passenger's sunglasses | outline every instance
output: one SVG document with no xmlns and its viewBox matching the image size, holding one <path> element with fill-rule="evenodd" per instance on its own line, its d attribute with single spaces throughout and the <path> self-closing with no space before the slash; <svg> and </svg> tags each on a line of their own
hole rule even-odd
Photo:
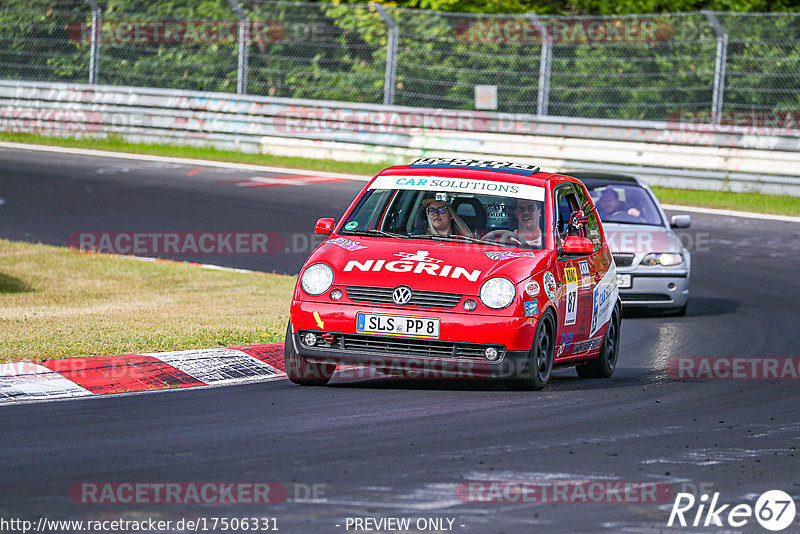
<svg viewBox="0 0 800 534">
<path fill-rule="evenodd" d="M 448 207 L 440 207 L 438 208 L 431 207 L 427 208 L 427 213 L 431 215 L 439 214 L 443 214 L 448 211 Z"/>
</svg>

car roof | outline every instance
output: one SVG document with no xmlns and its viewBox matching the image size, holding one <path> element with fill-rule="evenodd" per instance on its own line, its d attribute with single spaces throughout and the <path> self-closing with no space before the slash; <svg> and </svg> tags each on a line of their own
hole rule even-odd
<svg viewBox="0 0 800 534">
<path fill-rule="evenodd" d="M 543 172 L 534 167 L 536 170 L 527 174 L 520 174 L 510 171 L 486 168 L 466 167 L 458 167 L 433 164 L 435 165 L 400 165 L 387 168 L 380 172 L 378 176 L 384 175 L 427 176 L 433 176 L 493 180 L 530 185 L 542 187 L 546 187 L 548 183 L 566 181 L 571 177 L 559 174 Z"/>
<path fill-rule="evenodd" d="M 596 186 L 602 184 L 634 185 L 641 186 L 644 185 L 636 176 L 620 174 L 593 171 L 577 170 L 575 171 L 565 171 L 565 174 L 573 177 L 583 182 L 588 185 Z"/>
</svg>

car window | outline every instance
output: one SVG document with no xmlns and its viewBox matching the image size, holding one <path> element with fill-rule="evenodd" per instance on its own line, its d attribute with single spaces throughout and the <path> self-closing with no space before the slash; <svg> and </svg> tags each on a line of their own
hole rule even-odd
<svg viewBox="0 0 800 534">
<path fill-rule="evenodd" d="M 584 236 L 583 231 L 577 232 L 573 231 L 570 233 L 569 225 L 572 213 L 579 209 L 579 203 L 574 189 L 571 184 L 562 184 L 556 188 L 555 193 L 556 203 L 557 201 L 555 217 L 556 234 L 559 246 L 567 235 L 575 235 Z"/>
<path fill-rule="evenodd" d="M 591 206 L 584 211 L 586 212 L 591 211 L 587 218 L 587 222 L 585 228 L 585 236 L 592 240 L 594 247 L 594 251 L 596 252 L 602 249 L 602 240 L 600 236 L 600 230 L 596 210 L 592 211 Z M 581 206 L 585 206 L 589 199 L 586 193 L 582 187 L 576 186 L 577 195 Z"/>
<path fill-rule="evenodd" d="M 628 184 L 586 184 L 593 201 L 597 207 L 598 214 L 602 222 L 611 222 L 656 225 L 663 226 L 664 224 L 658 209 L 648 191 L 638 185 Z"/>
<path fill-rule="evenodd" d="M 412 238 L 419 236 L 440 236 L 432 225 L 432 213 L 429 218 L 428 210 L 447 206 L 447 217 L 452 221 L 450 232 L 443 235 L 464 236 L 473 239 L 486 239 L 496 242 L 501 236 L 503 244 L 526 248 L 544 248 L 544 201 L 498 195 L 489 195 L 457 192 L 405 189 L 369 189 L 346 219 L 341 233 L 377 230 Z"/>
</svg>

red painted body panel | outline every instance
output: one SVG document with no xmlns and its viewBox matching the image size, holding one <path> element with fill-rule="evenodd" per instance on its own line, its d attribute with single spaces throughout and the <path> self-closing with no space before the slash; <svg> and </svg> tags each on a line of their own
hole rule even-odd
<svg viewBox="0 0 800 534">
<path fill-rule="evenodd" d="M 552 309 L 556 316 L 556 366 L 595 357 L 601 348 L 591 344 L 590 337 L 595 285 L 614 264 L 600 226 L 603 248 L 589 256 L 559 258 L 555 249 L 553 188 L 565 181 L 586 190 L 578 180 L 565 176 L 540 172 L 529 176 L 479 169 L 398 166 L 384 170 L 378 175 L 425 176 L 477 179 L 544 187 L 545 207 L 544 215 L 545 231 L 544 250 L 528 250 L 518 257 L 492 260 L 491 253 L 521 252 L 521 250 L 496 245 L 462 243 L 340 234 L 344 221 L 372 182 L 368 183 L 351 204 L 343 218 L 338 221 L 331 236 L 310 255 L 303 270 L 316 263 L 326 263 L 334 272 L 333 286 L 321 295 L 308 295 L 302 290 L 299 277 L 290 310 L 292 333 L 304 330 L 342 334 L 355 334 L 357 312 L 436 318 L 441 320 L 438 341 L 504 345 L 508 351 L 530 351 L 537 323 L 545 309 Z M 451 309 L 354 302 L 347 297 L 347 288 L 354 286 L 394 288 L 405 284 L 414 291 L 442 292 L 463 295 L 457 305 Z M 512 305 L 500 310 L 488 309 L 479 298 L 482 283 L 494 277 L 507 277 L 516 287 L 516 296 Z M 552 273 L 558 285 L 554 302 L 548 297 L 543 279 L 545 271 Z M 541 290 L 534 298 L 525 292 L 526 284 L 536 280 Z M 525 303 L 536 300 L 537 313 L 525 314 Z M 329 241 L 343 237 L 355 246 L 344 247 Z M 605 324 L 591 336 L 591 340 L 602 339 L 606 329 Z M 476 301 L 476 310 L 465 311 L 464 302 L 469 299 Z M 340 289 L 343 295 L 336 303 L 330 297 L 331 291 Z M 568 318 L 567 305 L 576 306 L 575 312 Z M 587 349 L 575 354 L 572 350 L 577 344 Z"/>
</svg>

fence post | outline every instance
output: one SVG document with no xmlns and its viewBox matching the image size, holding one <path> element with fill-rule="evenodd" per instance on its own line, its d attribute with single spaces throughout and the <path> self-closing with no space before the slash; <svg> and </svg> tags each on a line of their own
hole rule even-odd
<svg viewBox="0 0 800 534">
<path fill-rule="evenodd" d="M 387 54 L 385 74 L 384 93 L 384 105 L 394 105 L 396 70 L 398 41 L 399 33 L 399 27 L 391 16 L 381 4 L 370 4 L 370 7 L 376 10 L 379 14 L 387 27 Z"/>
<path fill-rule="evenodd" d="M 702 12 L 713 29 L 717 39 L 714 81 L 711 112 L 712 116 L 712 124 L 719 125 L 720 121 L 720 117 L 723 107 L 723 103 L 727 54 L 728 37 L 727 33 L 714 12 L 709 10 L 703 10 Z"/>
<path fill-rule="evenodd" d="M 241 7 L 237 0 L 229 0 L 230 7 L 239 18 L 238 35 L 238 51 L 237 74 L 237 94 L 247 94 L 248 67 L 249 59 L 249 51 L 251 22 L 248 16 Z"/>
<path fill-rule="evenodd" d="M 90 44 L 89 73 L 89 84 L 96 85 L 98 82 L 98 69 L 99 53 L 100 35 L 101 11 L 95 0 L 86 0 L 92 11 L 92 20 Z"/>
<path fill-rule="evenodd" d="M 547 31 L 546 24 L 542 23 L 536 14 L 530 13 L 529 16 L 536 26 L 540 28 L 542 41 L 539 74 L 537 102 L 537 116 L 546 116 L 548 112 L 550 85 L 552 58 L 552 38 Z"/>
</svg>

